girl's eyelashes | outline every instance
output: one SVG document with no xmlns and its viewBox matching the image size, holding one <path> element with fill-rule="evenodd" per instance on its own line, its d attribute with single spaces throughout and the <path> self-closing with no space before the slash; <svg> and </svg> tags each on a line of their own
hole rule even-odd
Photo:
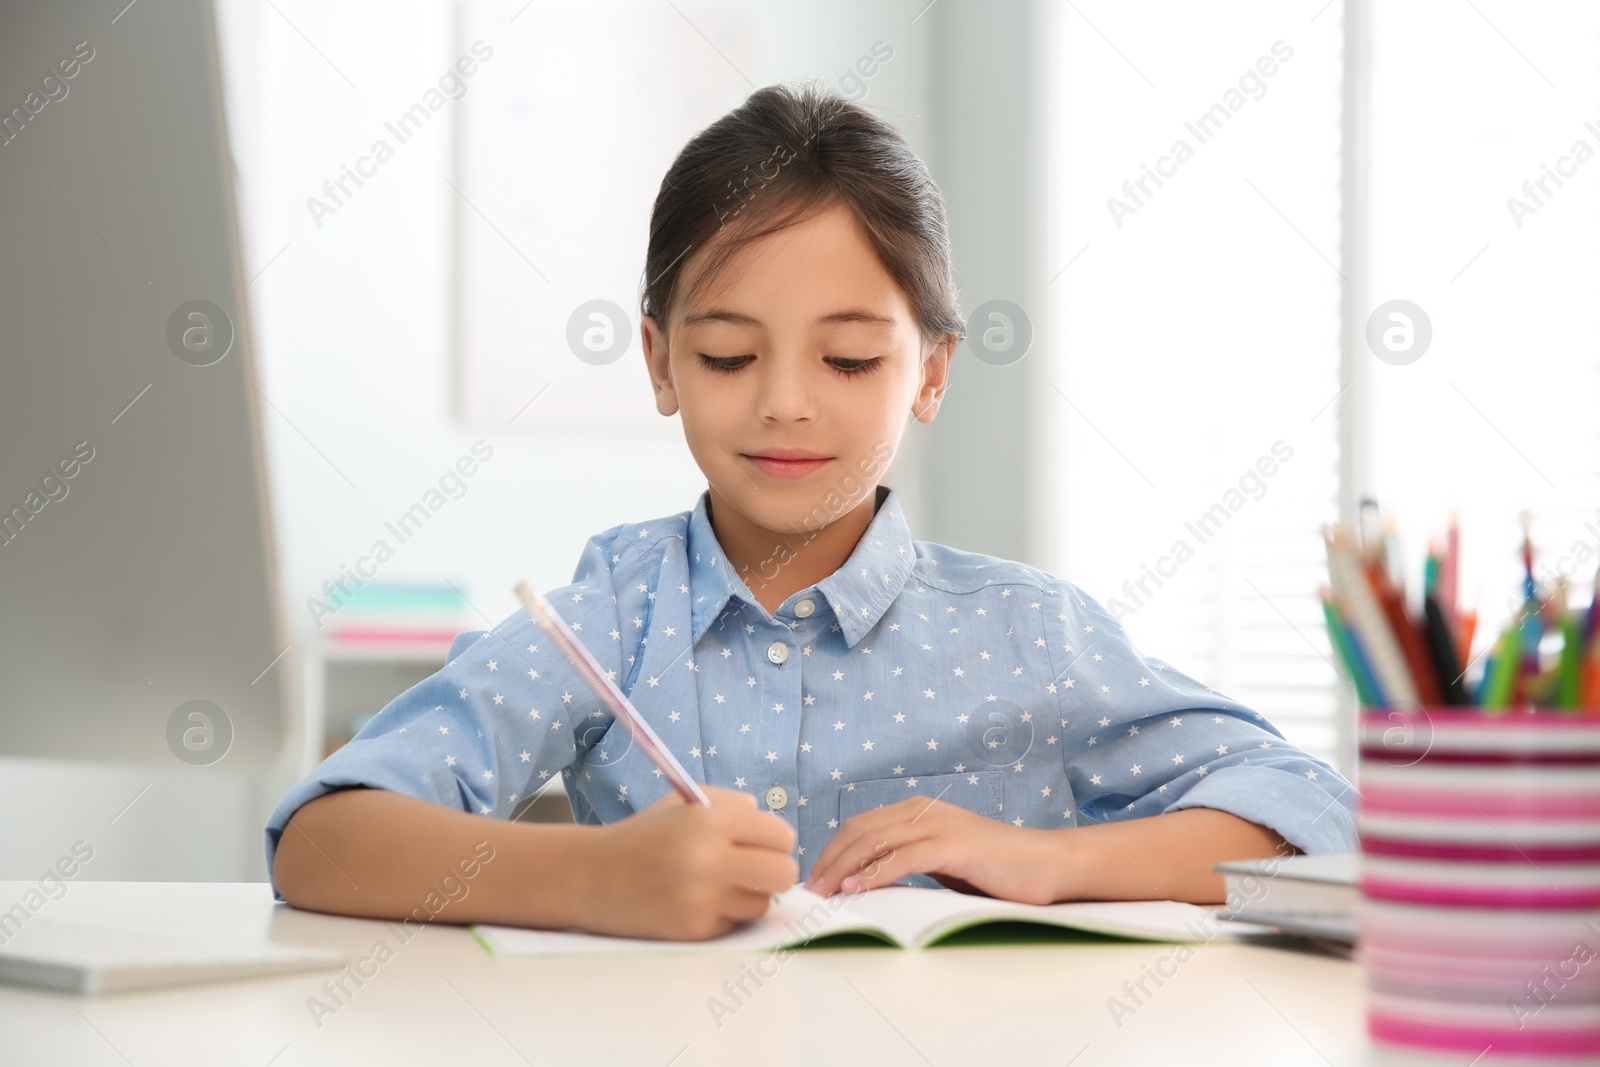
<svg viewBox="0 0 1600 1067">
<path fill-rule="evenodd" d="M 701 365 L 708 370 L 730 373 L 737 370 L 754 357 L 749 355 L 724 358 L 712 357 L 700 352 L 698 355 Z"/>
<path fill-rule="evenodd" d="M 836 358 L 831 360 L 832 365 L 842 374 L 847 377 L 871 372 L 877 369 L 883 362 L 882 357 L 875 357 L 864 360 Z"/>
<path fill-rule="evenodd" d="M 879 368 L 883 362 L 883 357 L 874 357 L 867 359 L 849 359 L 841 357 L 829 357 L 829 364 L 844 377 L 851 377 L 873 371 Z M 701 366 L 708 370 L 726 373 L 734 373 L 755 358 L 752 354 L 733 357 L 712 357 L 700 352 L 698 356 Z"/>
</svg>

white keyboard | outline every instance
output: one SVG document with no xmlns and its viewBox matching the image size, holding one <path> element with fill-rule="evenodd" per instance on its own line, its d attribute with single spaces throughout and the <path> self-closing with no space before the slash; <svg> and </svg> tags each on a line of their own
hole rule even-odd
<svg viewBox="0 0 1600 1067">
<path fill-rule="evenodd" d="M 0 981 L 56 988 L 63 992 L 93 993 L 339 967 L 348 959 L 335 951 L 256 941 L 222 940 L 201 935 L 150 931 L 129 927 L 74 922 L 33 917 L 0 946 Z"/>
</svg>

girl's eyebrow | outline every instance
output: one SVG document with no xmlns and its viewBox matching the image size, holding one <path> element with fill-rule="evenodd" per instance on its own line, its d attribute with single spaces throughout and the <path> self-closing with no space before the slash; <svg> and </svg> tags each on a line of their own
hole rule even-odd
<svg viewBox="0 0 1600 1067">
<path fill-rule="evenodd" d="M 890 329 L 896 327 L 896 320 L 879 315 L 867 309 L 858 307 L 841 310 L 819 317 L 816 321 L 816 325 L 855 323 Z M 765 326 L 760 320 L 745 314 L 722 308 L 712 308 L 685 317 L 681 325 L 686 327 L 712 322 L 723 322 L 731 325 L 760 328 Z"/>
</svg>

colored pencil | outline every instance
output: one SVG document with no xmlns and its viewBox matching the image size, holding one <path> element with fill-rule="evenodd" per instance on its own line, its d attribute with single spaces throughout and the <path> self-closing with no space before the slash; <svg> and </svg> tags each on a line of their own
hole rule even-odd
<svg viewBox="0 0 1600 1067">
<path fill-rule="evenodd" d="M 1321 591 L 1322 606 L 1331 641 L 1357 691 L 1360 702 L 1367 707 L 1381 706 L 1383 702 L 1367 672 L 1369 668 L 1360 659 L 1349 630 L 1340 617 L 1329 589 L 1325 588 Z"/>
<path fill-rule="evenodd" d="M 1325 533 L 1330 585 L 1320 593 L 1331 640 L 1364 706 L 1384 708 L 1393 704 L 1476 708 L 1490 715 L 1540 708 L 1600 717 L 1600 572 L 1595 577 L 1590 601 L 1574 611 L 1566 576 L 1542 584 L 1536 574 L 1531 514 L 1521 514 L 1519 608 L 1481 653 L 1482 671 L 1466 677 L 1476 666 L 1472 653 L 1480 616 L 1477 609 L 1466 610 L 1461 598 L 1461 538 L 1459 514 L 1452 514 L 1445 540 L 1430 544 L 1422 569 L 1421 591 L 1408 611 L 1398 534 L 1371 498 L 1362 499 L 1357 529 L 1332 525 Z"/>
<path fill-rule="evenodd" d="M 1329 562 L 1331 587 L 1341 616 L 1346 619 L 1370 660 L 1373 674 L 1389 700 L 1413 706 L 1420 705 L 1418 692 L 1405 657 L 1366 576 L 1365 570 L 1347 531 L 1333 529 L 1325 537 Z"/>
</svg>

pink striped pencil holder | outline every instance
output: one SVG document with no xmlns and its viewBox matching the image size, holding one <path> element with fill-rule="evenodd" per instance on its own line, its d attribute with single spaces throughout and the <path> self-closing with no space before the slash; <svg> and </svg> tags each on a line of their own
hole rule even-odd
<svg viewBox="0 0 1600 1067">
<path fill-rule="evenodd" d="M 1368 1032 L 1375 1050 L 1389 1063 L 1568 1064 L 1600 1062 L 1600 717 L 1542 708 L 1489 713 L 1473 708 L 1370 709 L 1360 717 L 1359 825 L 1363 903 L 1357 957 L 1366 975 Z"/>
</svg>

